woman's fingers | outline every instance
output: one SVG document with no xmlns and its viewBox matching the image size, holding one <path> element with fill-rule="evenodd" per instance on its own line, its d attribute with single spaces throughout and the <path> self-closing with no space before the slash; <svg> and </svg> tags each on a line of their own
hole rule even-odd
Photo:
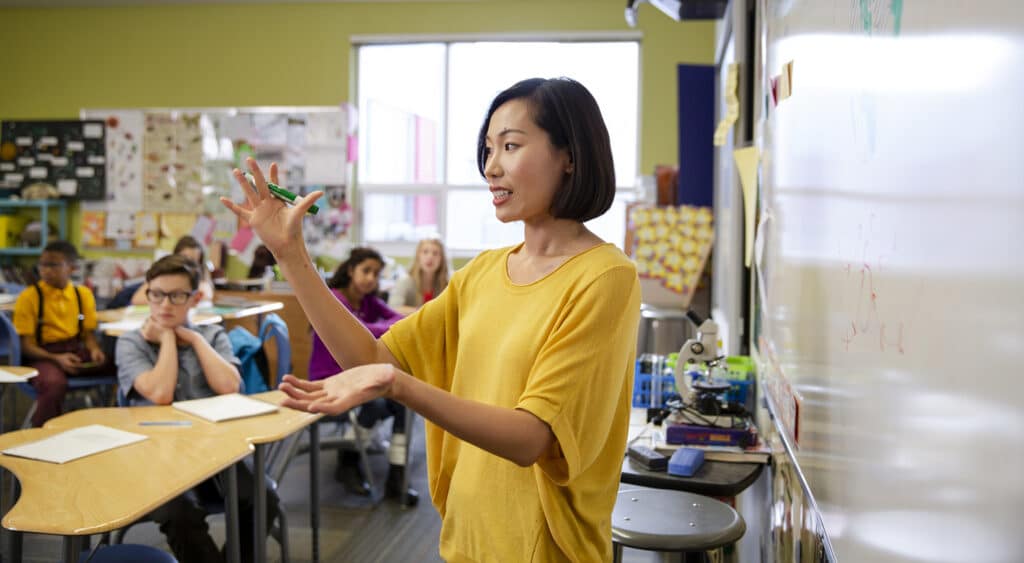
<svg viewBox="0 0 1024 563">
<path fill-rule="evenodd" d="M 267 186 L 267 182 L 257 162 L 251 157 L 246 157 L 246 163 L 255 181 L 256 189 L 258 195 L 258 199 L 261 200 L 271 197 L 269 190 Z"/>
<path fill-rule="evenodd" d="M 286 384 L 290 385 L 308 392 L 319 391 L 323 391 L 323 385 L 322 381 L 311 381 L 298 378 L 293 375 L 289 374 L 284 376 L 282 382 L 282 386 Z"/>
<path fill-rule="evenodd" d="M 295 199 L 294 204 L 297 211 L 301 214 L 300 216 L 304 215 L 319 199 L 323 194 L 323 192 L 318 190 L 304 196 L 301 196 Z"/>
<path fill-rule="evenodd" d="M 228 198 L 220 197 L 220 202 L 238 217 L 248 223 L 252 213 L 249 209 L 243 208 Z"/>
<path fill-rule="evenodd" d="M 279 176 L 278 171 L 278 166 L 276 162 L 272 162 L 270 166 L 269 171 L 270 181 L 276 185 L 280 186 Z"/>
</svg>

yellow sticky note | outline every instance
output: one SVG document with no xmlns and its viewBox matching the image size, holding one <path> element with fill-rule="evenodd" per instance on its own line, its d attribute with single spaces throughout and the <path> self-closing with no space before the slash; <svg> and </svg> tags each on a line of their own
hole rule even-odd
<svg viewBox="0 0 1024 563">
<path fill-rule="evenodd" d="M 724 87 L 726 99 L 726 113 L 717 125 L 713 138 L 713 146 L 724 146 L 729 129 L 734 125 L 739 116 L 739 102 L 737 94 L 738 78 L 738 63 L 731 63 L 727 70 L 726 83 Z"/>
<path fill-rule="evenodd" d="M 748 268 L 751 265 L 755 227 L 754 223 L 757 203 L 757 172 L 759 160 L 759 152 L 757 147 L 752 146 L 734 150 L 734 160 L 738 171 L 744 198 L 744 208 L 745 242 L 744 246 L 745 264 Z"/>
</svg>

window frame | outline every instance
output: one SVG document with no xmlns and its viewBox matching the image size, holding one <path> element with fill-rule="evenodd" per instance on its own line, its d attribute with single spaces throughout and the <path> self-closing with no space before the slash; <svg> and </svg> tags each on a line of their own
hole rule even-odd
<svg viewBox="0 0 1024 563">
<path fill-rule="evenodd" d="M 443 64 L 445 74 L 442 80 L 442 123 L 441 130 L 439 174 L 441 178 L 448 178 L 448 122 L 449 94 L 448 87 L 449 59 L 447 52 L 452 43 L 481 42 L 544 42 L 567 43 L 621 42 L 637 44 L 637 99 L 635 163 L 637 168 L 630 179 L 617 178 L 616 199 L 623 198 L 627 203 L 639 198 L 637 182 L 640 166 L 642 79 L 642 31 L 586 31 L 554 33 L 498 33 L 391 35 L 354 35 L 350 37 L 352 51 L 353 75 L 352 99 L 359 101 L 361 92 L 359 50 L 364 47 L 395 45 L 430 44 L 444 43 L 446 54 Z M 429 183 L 369 183 L 361 181 L 358 160 L 354 165 L 352 198 L 356 213 L 353 237 L 359 244 L 371 246 L 389 256 L 413 256 L 417 241 L 374 240 L 365 238 L 364 218 L 362 213 L 365 194 L 434 196 L 437 200 L 438 235 L 447 241 L 447 195 L 450 190 L 480 189 L 481 184 Z M 448 254 L 454 258 L 472 258 L 487 247 L 469 249 L 448 247 Z M 609 241 L 619 245 L 624 241 Z"/>
</svg>

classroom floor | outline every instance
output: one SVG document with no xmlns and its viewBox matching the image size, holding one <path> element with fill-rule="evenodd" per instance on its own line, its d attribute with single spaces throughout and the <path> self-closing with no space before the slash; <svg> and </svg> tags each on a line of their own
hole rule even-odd
<svg viewBox="0 0 1024 563">
<path fill-rule="evenodd" d="M 370 505 L 367 498 L 349 494 L 333 478 L 335 455 L 333 451 L 323 451 L 321 457 L 321 493 L 320 560 L 324 562 L 420 562 L 429 563 L 442 561 L 438 554 L 440 519 L 430 502 L 427 490 L 423 424 L 422 419 L 417 419 L 413 442 L 411 486 L 420 492 L 420 503 L 415 508 L 405 509 L 395 501 L 386 500 L 375 506 Z M 300 455 L 294 459 L 280 484 L 279 492 L 287 511 L 292 563 L 307 563 L 311 561 L 311 533 L 309 528 L 308 455 Z M 61 538 L 34 534 L 24 534 L 23 539 L 23 561 L 27 563 L 53 563 L 61 557 Z M 126 542 L 150 545 L 169 551 L 163 536 L 154 523 L 142 523 L 132 527 L 126 537 Z M 377 484 L 384 483 L 388 466 L 385 454 L 371 454 L 370 461 Z M 645 563 L 663 561 L 657 554 L 625 549 L 624 563 Z M 208 519 L 215 542 L 223 544 L 224 526 L 223 516 L 212 516 Z M 279 545 L 271 538 L 268 542 L 268 562 L 281 562 Z M 385 426 L 382 435 L 389 435 Z M 6 539 L 3 543 L 6 555 Z"/>
</svg>

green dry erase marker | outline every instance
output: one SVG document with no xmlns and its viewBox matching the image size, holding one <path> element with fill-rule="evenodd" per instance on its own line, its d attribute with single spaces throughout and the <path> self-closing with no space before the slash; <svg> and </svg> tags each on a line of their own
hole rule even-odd
<svg viewBox="0 0 1024 563">
<path fill-rule="evenodd" d="M 268 189 L 273 196 L 289 204 L 294 204 L 294 200 L 299 196 L 271 182 L 267 182 Z M 243 172 L 243 175 L 255 189 L 255 184 L 254 179 L 250 173 Z M 306 211 L 310 214 L 314 215 L 318 213 L 320 207 L 313 205 Z"/>
</svg>

